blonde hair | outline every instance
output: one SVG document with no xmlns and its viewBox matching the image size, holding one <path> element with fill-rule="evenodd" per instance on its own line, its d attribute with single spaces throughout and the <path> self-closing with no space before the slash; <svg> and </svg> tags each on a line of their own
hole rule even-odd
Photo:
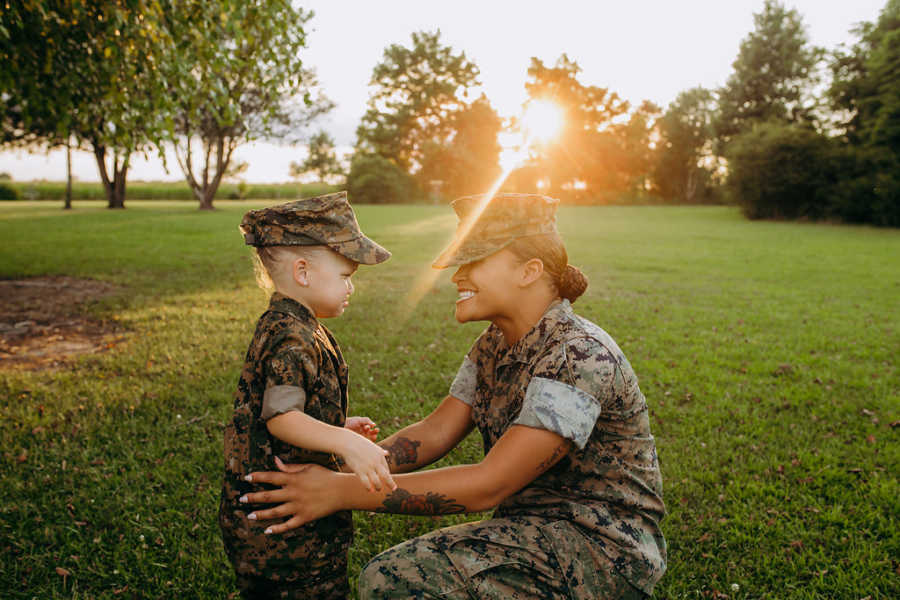
<svg viewBox="0 0 900 600">
<path fill-rule="evenodd" d="M 556 233 L 549 233 L 516 238 L 507 247 L 518 259 L 524 262 L 536 257 L 543 262 L 545 271 L 561 297 L 573 302 L 584 293 L 588 286 L 588 280 L 581 270 L 568 263 L 568 256 L 562 238 Z"/>
<path fill-rule="evenodd" d="M 292 246 L 263 246 L 254 248 L 252 255 L 255 276 L 258 286 L 264 290 L 271 292 L 277 289 L 276 281 L 280 279 L 285 266 L 298 258 L 312 259 L 320 252 L 328 248 L 320 245 L 312 246 Z"/>
</svg>

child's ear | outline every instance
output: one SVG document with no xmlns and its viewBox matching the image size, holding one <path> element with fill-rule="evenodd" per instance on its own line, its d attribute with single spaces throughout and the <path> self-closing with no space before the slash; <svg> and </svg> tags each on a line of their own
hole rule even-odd
<svg viewBox="0 0 900 600">
<path fill-rule="evenodd" d="M 292 264 L 292 276 L 295 282 L 300 285 L 305 287 L 309 285 L 308 261 L 304 258 L 296 258 Z"/>
<path fill-rule="evenodd" d="M 521 265 L 521 275 L 520 286 L 525 287 L 533 283 L 539 279 L 544 272 L 544 265 L 541 259 L 537 258 L 532 258 Z"/>
</svg>

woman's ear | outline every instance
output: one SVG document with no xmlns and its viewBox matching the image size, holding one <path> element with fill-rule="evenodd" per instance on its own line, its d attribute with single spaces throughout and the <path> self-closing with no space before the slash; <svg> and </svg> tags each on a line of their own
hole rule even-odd
<svg viewBox="0 0 900 600">
<path fill-rule="evenodd" d="M 522 264 L 522 274 L 520 284 L 523 287 L 528 286 L 540 279 L 544 272 L 544 265 L 541 259 L 537 258 L 532 258 Z"/>
<path fill-rule="evenodd" d="M 301 286 L 306 287 L 310 285 L 308 266 L 308 262 L 306 258 L 297 258 L 292 263 L 292 276 L 295 282 L 296 283 Z"/>
</svg>

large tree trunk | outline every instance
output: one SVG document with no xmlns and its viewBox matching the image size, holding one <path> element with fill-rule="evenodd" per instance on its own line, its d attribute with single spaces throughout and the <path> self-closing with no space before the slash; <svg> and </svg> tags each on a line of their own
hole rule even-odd
<svg viewBox="0 0 900 600">
<path fill-rule="evenodd" d="M 199 210 L 214 210 L 213 202 L 216 190 L 210 185 L 205 188 L 202 192 L 201 196 L 199 200 Z"/>
<path fill-rule="evenodd" d="M 106 160 L 106 150 L 105 146 L 94 144 L 94 152 L 101 178 L 108 202 L 108 208 L 113 209 L 124 209 L 127 171 L 129 167 L 129 154 L 120 157 L 114 152 L 112 156 L 112 165 L 113 177 L 110 179 L 107 169 Z"/>
<path fill-rule="evenodd" d="M 67 183 L 65 196 L 64 209 L 69 210 L 72 208 L 72 179 L 71 156 L 71 149 L 70 136 L 67 136 L 66 141 L 66 149 Z"/>
</svg>

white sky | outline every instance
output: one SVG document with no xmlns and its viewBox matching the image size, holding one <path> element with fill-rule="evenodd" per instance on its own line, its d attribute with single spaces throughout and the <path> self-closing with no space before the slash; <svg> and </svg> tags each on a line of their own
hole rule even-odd
<svg viewBox="0 0 900 600">
<path fill-rule="evenodd" d="M 373 68 L 382 58 L 384 47 L 394 43 L 409 45 L 411 32 L 440 28 L 443 42 L 464 53 L 480 67 L 483 90 L 503 118 L 517 115 L 525 98 L 526 70 L 533 55 L 550 65 L 564 52 L 582 68 L 580 82 L 609 88 L 634 104 L 648 98 L 664 108 L 681 91 L 699 85 L 714 89 L 726 81 L 741 41 L 753 28 L 752 14 L 762 9 L 763 0 L 616 0 L 492 0 L 441 2 L 433 0 L 307 0 L 294 3 L 315 11 L 305 55 L 306 64 L 315 68 L 325 92 L 338 106 L 313 129 L 326 128 L 339 145 L 351 145 L 368 96 L 368 83 Z M 803 16 L 812 43 L 831 49 L 852 39 L 848 31 L 856 22 L 874 20 L 888 0 L 788 0 Z M 304 149 L 255 144 L 239 148 L 235 154 L 250 165 L 244 177 L 248 182 L 288 181 L 288 164 L 293 160 L 303 160 Z M 8 172 L 17 180 L 65 178 L 65 165 L 63 152 L 31 154 L 23 151 L 0 152 L 0 172 Z M 175 160 L 169 160 L 170 174 L 166 174 L 158 157 L 134 160 L 128 179 L 181 179 Z M 88 181 L 99 180 L 93 156 L 78 152 L 73 162 L 77 178 Z"/>
</svg>

